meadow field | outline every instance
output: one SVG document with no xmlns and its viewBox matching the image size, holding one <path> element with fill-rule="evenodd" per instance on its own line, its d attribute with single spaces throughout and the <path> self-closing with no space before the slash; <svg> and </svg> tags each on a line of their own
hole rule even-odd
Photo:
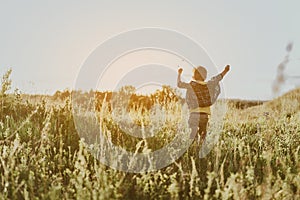
<svg viewBox="0 0 300 200">
<path fill-rule="evenodd" d="M 0 199 L 182 199 L 300 199 L 300 89 L 294 90 L 271 101 L 265 102 L 230 100 L 222 100 L 221 103 L 227 107 L 217 141 L 205 157 L 200 159 L 193 145 L 178 159 L 164 168 L 148 172 L 134 173 L 116 170 L 102 164 L 99 160 L 95 158 L 90 150 L 90 145 L 97 135 L 85 135 L 84 140 L 80 138 L 75 125 L 73 112 L 74 106 L 71 96 L 71 92 L 57 93 L 53 96 L 33 96 L 21 94 L 17 91 L 10 93 L 11 83 L 8 72 L 2 77 L 0 96 Z M 125 120 L 122 114 L 116 115 L 120 118 L 114 118 L 111 105 L 119 101 L 107 101 L 107 96 L 91 95 L 94 99 L 95 111 L 96 115 L 100 116 L 101 126 L 112 143 L 132 152 L 140 152 L 149 151 L 161 148 L 179 132 L 174 128 L 174 124 L 181 124 L 184 131 L 186 126 L 186 118 L 180 117 L 184 111 L 185 105 L 183 101 L 173 96 L 171 90 L 160 90 L 152 101 L 142 104 L 138 100 L 132 101 L 129 107 L 125 108 L 120 104 L 117 112 L 128 113 L 138 126 L 142 127 L 146 124 L 155 131 L 155 136 L 144 139 L 129 136 L 117 122 Z M 151 107 L 157 107 L 156 111 L 164 111 L 166 117 L 171 116 L 168 123 L 160 118 L 160 114 L 151 112 Z M 86 130 L 91 127 L 86 123 Z M 84 102 L 84 96 L 89 94 L 81 94 Z M 188 135 L 188 131 L 180 133 Z M 82 116 L 86 110 L 82 109 Z"/>
</svg>

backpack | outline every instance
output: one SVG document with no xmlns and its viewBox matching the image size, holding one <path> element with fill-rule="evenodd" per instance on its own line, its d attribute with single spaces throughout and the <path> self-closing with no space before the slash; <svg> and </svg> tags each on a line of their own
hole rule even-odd
<svg viewBox="0 0 300 200">
<path fill-rule="evenodd" d="M 211 82 L 210 81 L 205 84 L 201 84 L 197 82 L 193 81 L 189 82 L 190 87 L 187 91 L 186 96 L 186 101 L 188 105 L 189 109 L 194 109 L 198 107 L 207 107 L 213 105 L 216 101 L 220 93 L 220 88 L 219 83 Z"/>
</svg>

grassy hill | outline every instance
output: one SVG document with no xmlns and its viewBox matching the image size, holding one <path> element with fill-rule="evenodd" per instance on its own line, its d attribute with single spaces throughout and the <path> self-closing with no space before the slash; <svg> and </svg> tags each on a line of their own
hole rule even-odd
<svg viewBox="0 0 300 200">
<path fill-rule="evenodd" d="M 253 120 L 260 118 L 272 118 L 277 119 L 283 116 L 290 117 L 299 114 L 300 108 L 300 88 L 297 89 L 293 90 L 281 96 L 269 101 L 261 101 L 255 102 L 250 101 L 250 106 L 244 106 L 244 109 L 238 109 L 238 106 L 235 106 L 243 103 L 243 101 L 239 102 L 238 100 L 234 100 L 236 101 L 233 106 L 230 99 L 228 105 L 230 107 L 228 115 L 230 116 L 234 116 L 240 120 L 244 121 Z"/>
<path fill-rule="evenodd" d="M 228 108 L 224 124 L 219 133 L 209 133 L 207 143 L 211 148 L 205 157 L 199 158 L 199 146 L 195 141 L 179 159 L 167 166 L 151 172 L 133 173 L 119 171 L 105 165 L 95 158 L 91 152 L 97 147 L 101 152 L 105 147 L 86 144 L 80 137 L 75 126 L 72 110 L 72 106 L 68 100 L 57 103 L 50 97 L 9 95 L 2 88 L 0 102 L 0 199 L 300 199 L 300 135 L 299 88 L 271 101 L 242 109 L 232 102 L 228 101 Z M 148 122 L 147 126 L 156 131 L 157 140 L 145 138 L 144 139 L 132 137 L 124 132 L 115 120 L 111 111 L 103 106 L 100 111 L 96 110 L 95 114 L 100 117 L 104 137 L 110 138 L 109 143 L 122 147 L 131 147 L 127 151 L 147 153 L 151 151 L 151 144 L 159 149 L 179 134 L 182 142 L 189 139 L 189 129 L 180 127 L 187 127 L 187 115 L 182 115 L 183 108 L 181 102 L 176 101 L 171 104 L 160 104 L 154 112 L 143 111 L 136 109 L 128 110 L 121 107 L 116 116 L 123 119 L 128 119 L 127 112 L 139 122 Z M 96 141 L 100 133 L 93 131 L 87 122 L 94 123 L 86 120 L 81 124 L 88 132 L 96 135 L 87 135 L 91 141 Z M 123 154 L 120 154 L 114 161 L 122 162 Z M 216 143 L 209 143 L 214 136 L 218 136 Z M 150 161 L 143 167 L 148 167 L 154 162 Z M 168 156 L 164 154 L 160 159 L 164 160 Z M 82 111 L 82 116 L 91 116 L 86 113 Z M 169 152 L 175 149 L 169 148 Z"/>
</svg>

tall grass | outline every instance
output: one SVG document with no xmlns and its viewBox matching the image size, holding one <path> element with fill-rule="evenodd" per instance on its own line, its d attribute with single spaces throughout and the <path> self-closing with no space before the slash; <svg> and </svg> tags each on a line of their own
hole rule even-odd
<svg viewBox="0 0 300 200">
<path fill-rule="evenodd" d="M 115 170 L 100 163 L 92 154 L 88 145 L 79 137 L 75 127 L 70 99 L 66 99 L 63 105 L 50 104 L 44 101 L 36 104 L 21 101 L 17 94 L 8 94 L 8 90 L 10 83 L 7 73 L 2 80 L 2 88 L 1 99 L 0 134 L 0 199 L 300 199 L 300 109 L 296 106 L 291 107 L 292 98 L 285 96 L 274 101 L 255 107 L 243 111 L 230 106 L 225 119 L 225 123 L 217 143 L 205 157 L 200 159 L 192 147 L 181 157 L 175 162 L 164 168 L 153 172 L 135 173 L 128 173 Z M 182 117 L 174 114 L 174 106 L 181 107 L 181 103 L 177 102 L 172 105 L 163 105 L 158 109 L 162 112 L 170 112 L 173 117 L 170 122 L 163 125 L 159 121 L 152 120 L 159 135 L 160 140 L 150 139 L 138 146 L 139 139 L 126 135 L 115 122 L 124 118 L 115 118 L 109 109 L 96 111 L 98 116 L 104 116 L 101 126 L 105 127 L 114 144 L 126 147 L 131 151 L 160 148 L 177 133 L 174 129 L 174 120 L 182 121 Z M 135 109 L 129 111 L 136 123 L 149 123 L 151 115 Z M 87 139 L 92 136 L 86 135 Z"/>
</svg>

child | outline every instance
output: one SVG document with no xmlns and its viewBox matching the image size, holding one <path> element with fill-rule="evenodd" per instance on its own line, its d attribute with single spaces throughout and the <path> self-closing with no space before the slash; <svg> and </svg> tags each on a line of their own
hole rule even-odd
<svg viewBox="0 0 300 200">
<path fill-rule="evenodd" d="M 204 81 L 207 77 L 207 71 L 204 67 L 200 66 L 194 69 L 193 81 L 186 83 L 181 81 L 181 75 L 183 70 L 182 68 L 178 69 L 177 87 L 187 89 L 186 96 L 186 101 L 190 110 L 190 114 L 188 123 L 191 129 L 190 139 L 196 138 L 198 141 L 198 134 L 200 134 L 200 138 L 201 144 L 205 140 L 209 115 L 211 114 L 210 110 L 210 106 L 215 102 L 220 92 L 219 83 L 231 68 L 228 64 L 223 71 L 219 74 L 207 82 Z"/>
</svg>

